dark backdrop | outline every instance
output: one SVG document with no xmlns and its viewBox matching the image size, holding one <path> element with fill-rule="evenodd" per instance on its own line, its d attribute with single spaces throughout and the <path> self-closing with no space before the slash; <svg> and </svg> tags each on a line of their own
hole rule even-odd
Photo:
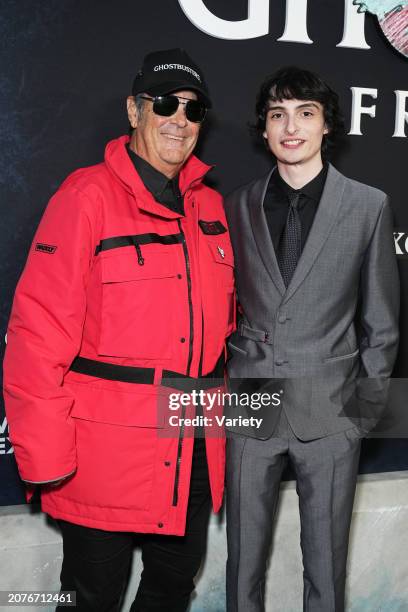
<svg viewBox="0 0 408 612">
<path fill-rule="evenodd" d="M 365 107 L 376 103 L 376 118 L 363 116 L 361 123 L 362 136 L 348 135 L 333 161 L 340 171 L 353 178 L 379 187 L 391 196 L 396 228 L 402 232 L 400 260 L 402 295 L 401 347 L 395 375 L 403 378 L 408 367 L 408 349 L 406 303 L 408 275 L 405 244 L 408 221 L 406 206 L 407 137 L 393 137 L 396 106 L 394 90 L 408 90 L 408 60 L 394 50 L 382 34 L 375 16 L 367 15 L 365 19 L 365 37 L 370 49 L 337 47 L 343 36 L 345 4 L 342 0 L 308 0 L 307 25 L 312 44 L 278 41 L 284 32 L 287 4 L 285 0 L 271 0 L 269 34 L 248 40 L 226 40 L 209 35 L 191 23 L 177 0 L 37 0 L 0 0 L 1 81 L 0 94 L 0 160 L 1 206 L 0 277 L 1 289 L 0 338 L 4 336 L 15 286 L 22 269 L 33 234 L 49 198 L 68 173 L 79 167 L 100 162 L 106 141 L 127 131 L 125 98 L 144 54 L 154 49 L 183 46 L 203 68 L 210 86 L 214 106 L 200 145 L 199 154 L 206 162 L 216 164 L 210 180 L 223 194 L 269 169 L 271 160 L 252 138 L 246 124 L 253 119 L 254 94 L 264 76 L 283 65 L 293 63 L 319 72 L 340 94 L 348 132 L 352 105 L 351 87 L 377 88 L 377 100 L 367 97 L 362 100 Z M 365 444 L 361 467 L 363 472 L 408 469 L 408 445 L 406 440 L 368 440 Z M 7 425 L 0 405 L 0 504 L 21 503 L 23 497 L 7 432 Z M 205 0 L 205 6 L 219 18 L 234 21 L 247 19 L 248 0 Z"/>
</svg>

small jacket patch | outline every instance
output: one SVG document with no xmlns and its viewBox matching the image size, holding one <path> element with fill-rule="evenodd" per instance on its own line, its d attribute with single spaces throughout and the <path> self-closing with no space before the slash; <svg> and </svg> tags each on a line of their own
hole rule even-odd
<svg viewBox="0 0 408 612">
<path fill-rule="evenodd" d="M 204 234 L 213 235 L 217 235 L 222 234 L 227 232 L 227 228 L 219 221 L 210 221 L 198 220 L 200 227 Z"/>
<path fill-rule="evenodd" d="M 36 243 L 35 249 L 36 251 L 40 251 L 45 253 L 52 254 L 56 252 L 57 247 L 53 245 L 50 245 L 42 243 Z"/>
</svg>

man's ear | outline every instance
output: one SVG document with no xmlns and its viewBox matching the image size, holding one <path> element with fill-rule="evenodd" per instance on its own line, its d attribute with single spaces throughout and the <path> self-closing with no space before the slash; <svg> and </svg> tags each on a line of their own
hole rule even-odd
<svg viewBox="0 0 408 612">
<path fill-rule="evenodd" d="M 267 132 L 265 129 L 263 132 L 263 136 L 266 140 L 267 138 Z"/>
<path fill-rule="evenodd" d="M 324 125 L 324 129 L 323 133 L 326 134 L 328 134 L 330 131 L 328 127 L 327 128 L 327 124 Z"/>
<path fill-rule="evenodd" d="M 134 129 L 137 127 L 138 119 L 138 115 L 135 100 L 133 96 L 128 96 L 126 103 L 127 103 L 127 110 L 129 122 L 132 128 Z"/>
</svg>

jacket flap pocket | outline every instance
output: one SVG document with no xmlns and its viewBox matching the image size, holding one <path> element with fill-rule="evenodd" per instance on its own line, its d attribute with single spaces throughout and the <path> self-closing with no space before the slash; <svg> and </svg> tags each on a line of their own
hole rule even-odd
<svg viewBox="0 0 408 612">
<path fill-rule="evenodd" d="M 210 240 L 212 241 L 208 241 L 208 244 L 214 259 L 218 263 L 224 264 L 230 266 L 234 266 L 234 262 L 233 253 L 231 245 L 223 241 L 218 241 L 220 242 Z"/>
<path fill-rule="evenodd" d="M 173 258 L 168 251 L 151 251 L 142 245 L 141 250 L 143 264 L 139 263 L 138 255 L 135 248 L 131 247 L 120 253 L 116 254 L 110 254 L 102 258 L 102 283 L 109 283 L 133 281 L 151 278 L 166 278 L 174 276 L 174 269 L 172 265 Z"/>
<path fill-rule="evenodd" d="M 164 426 L 158 411 L 158 402 L 155 394 L 141 392 L 137 394 L 113 391 L 103 388 L 85 385 L 83 390 L 76 389 L 84 385 L 75 385 L 75 394 L 76 398 L 71 413 L 71 417 L 84 420 L 114 425 L 160 428 Z"/>
<path fill-rule="evenodd" d="M 324 359 L 325 364 L 326 363 L 332 363 L 345 360 L 350 359 L 356 358 L 359 354 L 359 349 L 357 349 L 353 352 L 348 354 L 337 356 L 332 357 Z"/>
</svg>

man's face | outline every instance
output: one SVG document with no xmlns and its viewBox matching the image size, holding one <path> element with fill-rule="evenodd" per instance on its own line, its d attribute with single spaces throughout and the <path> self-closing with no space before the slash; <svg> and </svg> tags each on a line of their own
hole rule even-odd
<svg viewBox="0 0 408 612">
<path fill-rule="evenodd" d="M 135 152 L 151 164 L 155 168 L 170 178 L 177 174 L 194 149 L 197 141 L 200 129 L 200 124 L 189 121 L 186 117 L 184 104 L 179 104 L 177 111 L 172 116 L 166 117 L 155 114 L 152 108 L 153 102 L 145 100 L 142 114 L 138 116 L 133 97 L 129 97 L 127 102 L 129 120 L 133 128 L 136 128 L 131 138 L 130 145 Z M 197 99 L 196 92 L 183 90 L 171 94 L 181 98 L 193 100 Z"/>
<path fill-rule="evenodd" d="M 279 162 L 291 165 L 296 164 L 306 164 L 312 161 L 321 160 L 321 148 L 323 136 L 329 131 L 325 124 L 323 106 L 318 102 L 293 99 L 289 100 L 275 101 L 270 101 L 267 112 L 265 130 L 263 135 L 267 140 L 270 149 Z"/>
</svg>

